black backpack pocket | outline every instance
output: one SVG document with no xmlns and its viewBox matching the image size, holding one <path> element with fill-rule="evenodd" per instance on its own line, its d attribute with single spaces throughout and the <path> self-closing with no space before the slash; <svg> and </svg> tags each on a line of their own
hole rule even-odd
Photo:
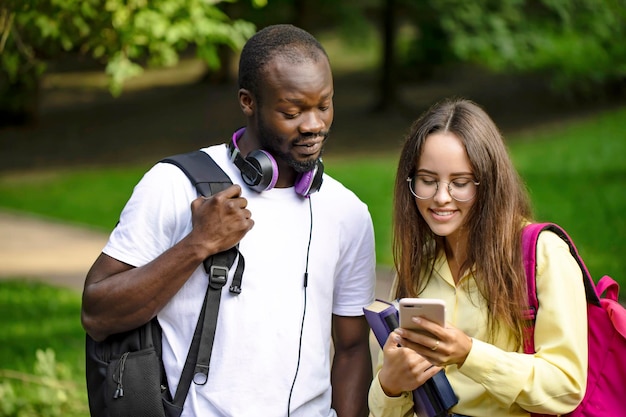
<svg viewBox="0 0 626 417">
<path fill-rule="evenodd" d="M 140 351 L 124 353 L 120 358 L 113 360 L 108 364 L 106 380 L 106 395 L 110 417 L 122 417 L 126 416 L 143 417 L 165 417 L 162 400 L 162 391 L 160 375 L 160 360 L 154 348 L 149 348 Z"/>
</svg>

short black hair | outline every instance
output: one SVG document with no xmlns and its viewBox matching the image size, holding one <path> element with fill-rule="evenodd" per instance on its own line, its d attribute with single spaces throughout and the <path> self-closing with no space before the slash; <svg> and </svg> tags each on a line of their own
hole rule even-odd
<svg viewBox="0 0 626 417">
<path fill-rule="evenodd" d="M 258 97 L 260 80 L 262 79 L 265 66 L 277 56 L 294 63 L 300 63 L 310 60 L 317 62 L 321 56 L 329 59 L 326 51 L 316 38 L 306 31 L 290 24 L 278 24 L 265 27 L 251 37 L 244 46 L 240 57 L 238 78 L 239 88 L 246 89 Z"/>
</svg>

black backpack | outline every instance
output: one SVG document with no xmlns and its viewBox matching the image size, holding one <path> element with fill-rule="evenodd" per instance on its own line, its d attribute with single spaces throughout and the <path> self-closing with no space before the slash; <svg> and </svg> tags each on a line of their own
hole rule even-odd
<svg viewBox="0 0 626 417">
<path fill-rule="evenodd" d="M 110 336 L 102 342 L 97 342 L 86 334 L 86 379 L 91 417 L 179 417 L 192 380 L 197 384 L 206 384 L 220 300 L 221 290 L 227 280 L 229 269 L 238 257 L 238 264 L 230 291 L 237 294 L 241 291 L 241 278 L 243 271 L 243 258 L 236 247 L 226 251 L 209 257 L 203 262 L 209 281 L 207 292 L 184 368 L 182 372 L 176 392 L 173 397 L 170 392 L 162 360 L 161 340 L 162 332 L 156 317 L 139 328 Z M 169 157 L 159 161 L 175 164 L 187 175 L 200 194 L 209 196 L 226 188 L 232 184 L 230 179 L 213 160 L 209 155 L 201 150 Z"/>
</svg>

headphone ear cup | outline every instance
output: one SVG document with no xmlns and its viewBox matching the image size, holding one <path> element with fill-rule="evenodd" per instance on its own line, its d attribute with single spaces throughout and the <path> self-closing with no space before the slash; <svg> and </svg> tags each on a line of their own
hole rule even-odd
<svg viewBox="0 0 626 417">
<path fill-rule="evenodd" d="M 296 193 L 302 196 L 307 197 L 312 194 L 318 191 L 322 184 L 324 167 L 322 161 L 318 160 L 313 170 L 300 174 L 297 179 L 294 187 Z"/>
<path fill-rule="evenodd" d="M 255 169 L 242 169 L 241 171 L 244 182 L 254 190 L 260 192 L 272 189 L 275 186 L 278 179 L 278 169 L 276 161 L 268 152 L 261 150 L 255 150 L 245 158 L 246 164 Z"/>
</svg>

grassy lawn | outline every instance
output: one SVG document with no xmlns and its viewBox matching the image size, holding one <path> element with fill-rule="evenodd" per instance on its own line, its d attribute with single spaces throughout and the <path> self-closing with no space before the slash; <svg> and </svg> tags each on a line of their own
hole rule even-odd
<svg viewBox="0 0 626 417">
<path fill-rule="evenodd" d="M 529 187 L 538 220 L 556 222 L 565 228 L 576 243 L 579 251 L 595 280 L 609 274 L 621 284 L 622 289 L 626 291 L 626 259 L 623 255 L 626 250 L 626 191 L 626 108 L 621 109 L 589 120 L 523 137 L 513 143 L 511 151 L 519 171 Z"/>
<path fill-rule="evenodd" d="M 605 274 L 613 276 L 626 290 L 626 215 L 626 161 L 625 108 L 582 121 L 510 138 L 508 143 L 513 159 L 531 194 L 538 220 L 555 222 L 563 226 L 575 241 L 595 280 Z M 20 281 L 0 281 L 0 368 L 32 373 L 37 349 L 53 348 L 59 366 L 64 369 L 82 406 L 67 409 L 62 415 L 86 415 L 84 398 L 84 336 L 79 322 L 80 296 L 76 292 Z M 0 207 L 28 212 L 98 228 L 105 232 L 110 231 L 133 188 L 148 166 L 121 167 L 0 175 Z M 326 156 L 325 161 L 327 171 L 356 192 L 369 206 L 376 231 L 378 264 L 391 265 L 391 202 L 397 157 L 396 153 L 363 157 Z M 6 395 L 6 375 L 0 374 L 0 398 Z M 33 391 L 26 386 L 19 389 L 18 396 Z"/>
</svg>

